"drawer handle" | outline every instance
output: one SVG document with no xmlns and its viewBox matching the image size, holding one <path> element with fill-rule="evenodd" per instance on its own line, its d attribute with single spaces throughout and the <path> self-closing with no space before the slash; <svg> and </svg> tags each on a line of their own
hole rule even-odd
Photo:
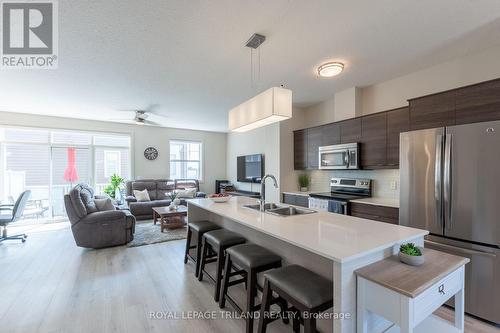
<svg viewBox="0 0 500 333">
<path fill-rule="evenodd" d="M 445 295 L 445 288 L 444 284 L 440 285 L 438 288 L 438 292 L 443 295 Z"/>
</svg>

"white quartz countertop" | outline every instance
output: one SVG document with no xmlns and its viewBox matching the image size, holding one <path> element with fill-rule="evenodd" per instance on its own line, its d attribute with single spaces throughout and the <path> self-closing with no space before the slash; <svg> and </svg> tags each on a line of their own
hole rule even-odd
<svg viewBox="0 0 500 333">
<path fill-rule="evenodd" d="M 399 199 L 391 198 L 369 197 L 371 198 L 367 198 L 351 200 L 351 202 L 353 202 L 372 205 L 383 206 L 395 208 L 399 208 Z"/>
<path fill-rule="evenodd" d="M 344 263 L 390 247 L 405 241 L 414 240 L 428 234 L 428 231 L 380 222 L 349 216 L 324 212 L 284 217 L 277 216 L 244 207 L 245 204 L 255 204 L 257 200 L 247 197 L 233 197 L 226 203 L 215 203 L 209 199 L 195 199 L 189 200 L 188 206 L 193 205 L 227 218 L 259 231 L 338 262 Z"/>
</svg>

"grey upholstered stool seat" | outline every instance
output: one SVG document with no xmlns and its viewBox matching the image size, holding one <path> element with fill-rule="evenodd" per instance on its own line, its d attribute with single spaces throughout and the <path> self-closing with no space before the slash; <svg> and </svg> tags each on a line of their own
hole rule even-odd
<svg viewBox="0 0 500 333">
<path fill-rule="evenodd" d="M 245 244 L 241 245 L 235 246 L 227 250 L 227 253 L 231 255 L 232 262 L 241 268 L 246 269 L 254 268 L 259 267 L 270 265 L 281 262 L 281 258 L 277 255 L 267 249 L 255 244 Z"/>
<path fill-rule="evenodd" d="M 264 277 L 268 279 L 273 285 L 283 291 L 291 297 L 310 308 L 314 308 L 332 300 L 333 296 L 333 283 L 327 279 L 312 272 L 298 265 L 290 265 L 264 273 Z"/>
<path fill-rule="evenodd" d="M 271 269 L 281 267 L 281 257 L 266 249 L 256 244 L 243 244 L 230 247 L 226 251 L 226 258 L 225 262 L 223 284 L 220 296 L 220 300 L 219 304 L 220 308 L 224 308 L 226 299 L 232 304 L 234 308 L 243 313 L 243 310 L 227 295 L 228 287 L 245 282 L 247 289 L 247 300 L 245 312 L 246 328 L 246 333 L 253 333 L 253 324 L 254 312 L 260 309 L 261 304 L 255 305 L 255 296 L 257 296 L 257 290 L 262 290 L 257 281 L 257 274 L 267 271 Z M 268 301 L 273 304 L 275 303 L 279 304 L 282 310 L 282 316 L 284 323 L 288 323 L 288 318 L 284 315 L 287 308 L 287 304 L 282 298 L 272 298 Z M 235 275 L 240 275 L 244 277 L 240 280 L 230 281 L 230 277 Z M 232 272 L 234 266 L 242 270 Z"/>
<path fill-rule="evenodd" d="M 221 229 L 221 227 L 220 227 L 214 223 L 209 221 L 196 221 L 188 224 L 189 229 L 194 230 L 192 231 L 204 233 L 208 231 L 219 229 Z"/>
<path fill-rule="evenodd" d="M 204 233 L 213 230 L 221 229 L 222 228 L 212 222 L 204 220 L 205 221 L 198 221 L 188 222 L 188 227 L 185 252 L 184 260 L 184 264 L 186 264 L 189 258 L 195 265 L 195 276 L 198 277 L 199 273 L 201 253 L 202 247 L 202 238 Z M 196 245 L 191 245 L 192 234 L 193 230 L 197 235 L 197 240 Z M 196 249 L 196 259 L 188 253 L 192 249 Z"/>
<path fill-rule="evenodd" d="M 198 279 L 202 282 L 204 273 L 215 283 L 214 301 L 218 302 L 219 301 L 225 255 L 226 250 L 231 247 L 236 245 L 245 243 L 247 239 L 234 232 L 224 229 L 219 229 L 206 232 L 203 236 L 203 242 L 202 253 L 200 263 L 200 267 Z M 215 262 L 217 263 L 215 278 L 205 271 L 205 264 Z"/>
<path fill-rule="evenodd" d="M 204 234 L 204 240 L 215 248 L 220 247 L 227 247 L 245 243 L 246 239 L 240 235 L 236 233 L 229 230 L 223 229 L 213 230 L 208 232 Z"/>
<path fill-rule="evenodd" d="M 258 333 L 262 333 L 266 332 L 267 325 L 274 320 L 269 314 L 273 296 L 273 292 L 277 294 L 293 306 L 289 310 L 294 313 L 293 324 L 293 328 L 294 332 L 300 332 L 300 323 L 303 322 L 305 333 L 316 333 L 316 320 L 314 315 L 333 307 L 333 282 L 317 274 L 297 265 L 291 265 L 283 267 L 264 273 L 264 286 L 261 311 L 259 322 Z"/>
</svg>

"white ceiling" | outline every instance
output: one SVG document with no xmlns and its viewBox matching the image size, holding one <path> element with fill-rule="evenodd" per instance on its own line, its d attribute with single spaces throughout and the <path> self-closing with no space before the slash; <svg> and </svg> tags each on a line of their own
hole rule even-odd
<svg viewBox="0 0 500 333">
<path fill-rule="evenodd" d="M 221 0 L 217 1 L 199 0 L 67 0 L 59 2 L 59 68 L 55 70 L 12 70 L 0 72 L 0 110 L 103 120 L 128 117 L 134 114 L 115 111 L 119 109 L 144 108 L 152 104 L 159 104 L 157 110 L 167 118 L 150 117 L 165 126 L 220 131 L 227 131 L 227 110 L 263 90 L 282 84 L 293 90 L 294 103 L 299 106 L 310 105 L 331 98 L 335 92 L 354 86 L 365 86 L 414 71 L 500 42 L 500 0 L 364 0 L 350 1 L 318 0 Z M 262 46 L 262 77 L 258 87 L 252 88 L 250 82 L 250 50 L 242 45 L 255 32 L 267 35 L 267 40 Z M 315 73 L 316 66 L 328 60 L 338 60 L 347 64 L 344 73 L 334 79 L 319 79 Z"/>
</svg>

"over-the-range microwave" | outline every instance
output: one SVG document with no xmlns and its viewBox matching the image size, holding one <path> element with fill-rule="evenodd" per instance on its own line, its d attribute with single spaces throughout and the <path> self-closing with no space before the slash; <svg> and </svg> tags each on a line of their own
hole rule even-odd
<svg viewBox="0 0 500 333">
<path fill-rule="evenodd" d="M 319 147 L 319 169 L 331 170 L 346 169 L 359 169 L 359 143 L 350 143 L 348 144 L 343 144 L 327 146 L 323 146 Z"/>
</svg>

